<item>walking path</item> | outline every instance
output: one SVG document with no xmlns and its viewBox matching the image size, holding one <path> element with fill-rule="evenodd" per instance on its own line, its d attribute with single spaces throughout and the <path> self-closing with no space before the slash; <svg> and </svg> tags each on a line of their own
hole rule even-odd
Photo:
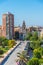
<svg viewBox="0 0 43 65">
<path fill-rule="evenodd" d="M 26 45 L 26 42 L 21 42 L 21 43 L 13 52 L 9 57 L 5 63 L 2 65 L 17 65 L 16 61 L 17 57 L 17 53 L 20 52 L 22 52 L 24 49 Z"/>
</svg>

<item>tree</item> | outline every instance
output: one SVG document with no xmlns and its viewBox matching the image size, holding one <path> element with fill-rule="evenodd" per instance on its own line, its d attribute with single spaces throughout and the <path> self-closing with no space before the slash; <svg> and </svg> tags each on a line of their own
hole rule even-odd
<svg viewBox="0 0 43 65">
<path fill-rule="evenodd" d="M 7 39 L 2 42 L 2 47 L 8 46 L 8 40 Z"/>
<path fill-rule="evenodd" d="M 43 56 L 43 48 L 39 47 L 38 50 L 40 51 L 41 55 L 42 58 Z"/>
<path fill-rule="evenodd" d="M 15 40 L 9 40 L 8 42 L 8 46 L 11 48 L 12 47 L 16 44 Z"/>
<path fill-rule="evenodd" d="M 27 34 L 25 38 L 25 40 L 30 40 L 30 39 L 32 35 L 32 33 L 31 32 L 27 33 Z"/>
<path fill-rule="evenodd" d="M 36 41 L 38 38 L 38 32 L 37 31 L 33 33 L 33 37 L 35 38 Z"/>
<path fill-rule="evenodd" d="M 0 49 L 0 54 L 1 56 L 4 52 L 4 51 L 1 47 Z"/>
<path fill-rule="evenodd" d="M 31 60 L 27 62 L 27 65 L 39 65 L 40 64 L 38 58 L 32 58 Z"/>
<path fill-rule="evenodd" d="M 24 50 L 22 53 L 18 53 L 18 55 L 17 55 L 19 59 L 18 58 L 19 64 L 24 65 L 25 65 L 28 60 L 26 54 L 26 52 Z"/>
<path fill-rule="evenodd" d="M 34 41 L 30 42 L 30 47 L 33 49 L 39 48 L 40 46 L 40 42 L 42 41 L 36 40 L 38 41 Z"/>
<path fill-rule="evenodd" d="M 30 39 L 31 41 L 38 40 L 38 32 L 36 31 L 37 32 L 33 32 L 32 37 L 30 37 Z"/>
<path fill-rule="evenodd" d="M 0 46 L 4 46 L 2 45 L 8 40 L 4 37 L 0 37 Z M 7 46 L 7 43 L 6 44 Z"/>
<path fill-rule="evenodd" d="M 38 49 L 34 49 L 33 54 L 33 56 L 37 58 L 41 58 L 41 54 L 39 50 Z"/>
</svg>

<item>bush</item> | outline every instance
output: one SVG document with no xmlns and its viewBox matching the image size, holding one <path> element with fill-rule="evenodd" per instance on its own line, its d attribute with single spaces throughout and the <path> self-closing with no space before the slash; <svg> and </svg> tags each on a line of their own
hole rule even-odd
<svg viewBox="0 0 43 65">
<path fill-rule="evenodd" d="M 34 41 L 30 42 L 30 46 L 33 50 L 34 49 L 41 47 L 40 44 L 41 41 L 37 40 L 38 41 Z"/>
<path fill-rule="evenodd" d="M 41 54 L 39 50 L 38 49 L 34 49 L 33 54 L 33 56 L 37 58 L 41 58 Z"/>
<path fill-rule="evenodd" d="M 32 35 L 32 33 L 31 32 L 27 33 L 27 34 L 25 38 L 25 40 L 30 40 L 30 39 Z"/>
<path fill-rule="evenodd" d="M 15 40 L 9 40 L 8 42 L 8 46 L 11 48 L 12 47 L 16 44 Z"/>
<path fill-rule="evenodd" d="M 40 64 L 43 63 L 43 59 L 38 60 L 40 61 Z"/>
<path fill-rule="evenodd" d="M 4 40 L 2 43 L 2 47 L 8 46 L 8 40 Z"/>
<path fill-rule="evenodd" d="M 40 64 L 38 58 L 32 58 L 31 60 L 27 62 L 27 65 L 39 65 Z"/>
<path fill-rule="evenodd" d="M 4 52 L 3 49 L 0 49 L 0 54 L 1 56 Z"/>
</svg>

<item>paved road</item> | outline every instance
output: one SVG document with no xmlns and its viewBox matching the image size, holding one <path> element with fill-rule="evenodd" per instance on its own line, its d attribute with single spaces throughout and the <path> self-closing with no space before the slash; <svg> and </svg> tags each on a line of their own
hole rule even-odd
<svg viewBox="0 0 43 65">
<path fill-rule="evenodd" d="M 21 45 L 18 46 L 10 56 L 7 61 L 6 61 L 4 65 L 17 65 L 16 61 L 17 57 L 17 53 L 20 52 L 22 52 L 24 49 L 26 45 L 26 42 L 22 42 Z"/>
</svg>

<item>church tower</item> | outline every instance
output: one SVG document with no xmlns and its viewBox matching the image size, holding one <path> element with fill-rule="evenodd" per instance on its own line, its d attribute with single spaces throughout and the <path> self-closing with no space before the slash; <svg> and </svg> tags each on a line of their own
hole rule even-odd
<svg viewBox="0 0 43 65">
<path fill-rule="evenodd" d="M 26 34 L 26 25 L 24 20 L 22 26 L 22 27 L 23 39 L 25 38 Z"/>
<path fill-rule="evenodd" d="M 22 30 L 26 30 L 25 20 L 24 22 L 23 20 L 22 29 Z"/>
</svg>

